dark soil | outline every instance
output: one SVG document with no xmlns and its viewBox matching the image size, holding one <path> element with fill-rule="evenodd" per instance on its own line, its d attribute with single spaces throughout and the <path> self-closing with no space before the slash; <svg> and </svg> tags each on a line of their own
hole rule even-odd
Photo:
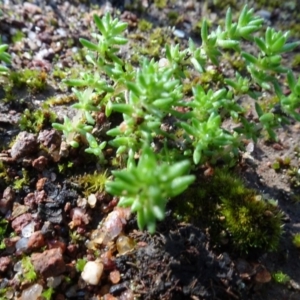
<svg viewBox="0 0 300 300">
<path fill-rule="evenodd" d="M 127 219 L 126 212 L 115 210 L 116 199 L 103 193 L 96 193 L 97 203 L 93 209 L 84 202 L 82 182 L 75 180 L 84 174 L 104 171 L 91 157 L 84 155 L 83 151 L 71 150 L 67 156 L 56 159 L 58 150 L 61 145 L 61 136 L 51 128 L 51 120 L 45 119 L 37 133 L 33 124 L 31 129 L 21 130 L 19 124 L 25 109 L 32 111 L 43 108 L 43 102 L 51 97 L 58 99 L 50 108 L 60 121 L 64 115 L 73 116 L 75 111 L 68 107 L 73 100 L 70 88 L 61 83 L 63 78 L 69 76 L 76 78 L 85 64 L 79 41 L 80 37 L 90 38 L 93 26 L 93 14 L 103 15 L 107 11 L 129 23 L 128 34 L 131 43 L 122 50 L 122 56 L 126 59 L 133 59 L 135 46 L 145 50 L 155 43 L 151 30 L 143 32 L 138 24 L 142 18 L 151 23 L 154 29 L 161 28 L 162 43 L 171 42 L 186 44 L 189 37 L 200 43 L 197 24 L 204 16 L 216 25 L 224 17 L 228 4 L 232 5 L 235 15 L 243 5 L 244 1 L 166 1 L 166 6 L 158 9 L 158 4 L 165 1 L 84 1 L 36 0 L 26 4 L 21 1 L 1 0 L 0 5 L 0 33 L 3 43 L 7 43 L 13 59 L 12 70 L 18 72 L 27 68 L 38 71 L 37 76 L 44 86 L 40 89 L 27 83 L 17 85 L 7 94 L 7 79 L 0 77 L 0 159 L 5 167 L 5 174 L 0 173 L 0 221 L 8 220 L 7 231 L 2 235 L 4 246 L 0 251 L 0 299 L 38 299 L 25 297 L 24 291 L 36 283 L 42 286 L 44 291 L 49 287 L 49 277 L 59 280 L 51 299 L 143 299 L 147 300 L 156 299 L 174 300 L 179 299 L 260 299 L 269 300 L 300 299 L 300 269 L 299 250 L 292 243 L 293 236 L 300 231 L 299 178 L 299 124 L 295 123 L 278 130 L 279 143 L 259 141 L 252 152 L 243 154 L 238 171 L 248 186 L 255 189 L 260 193 L 278 201 L 278 205 L 284 214 L 284 230 L 278 251 L 274 253 L 256 251 L 241 255 L 226 244 L 218 247 L 212 242 L 208 229 L 174 220 L 170 206 L 165 220 L 158 224 L 157 233 L 153 235 L 138 230 L 134 215 Z M 257 13 L 264 17 L 267 25 L 282 29 L 292 29 L 291 40 L 297 39 L 296 25 L 300 23 L 299 2 L 293 1 L 277 4 L 278 1 L 249 1 Z M 56 270 L 49 276 L 44 276 L 41 270 L 37 270 L 37 278 L 31 281 L 19 274 L 17 264 L 22 258 L 54 248 L 62 249 L 62 272 Z M 75 263 L 83 258 L 91 262 L 101 257 L 105 270 L 98 285 L 88 285 L 83 281 Z M 98 230 L 111 212 L 118 212 L 121 224 L 119 233 L 107 243 L 89 245 Z M 33 221 L 34 231 L 43 233 L 42 242 L 36 246 L 17 249 L 16 244 L 21 238 L 22 228 Z M 294 58 L 300 52 L 298 48 L 285 57 L 286 63 L 293 66 L 296 73 L 300 70 Z M 291 278 L 284 284 L 276 283 L 270 276 L 280 270 Z M 130 239 L 124 247 L 128 247 L 128 252 L 119 250 L 116 240 L 118 236 L 126 236 Z M 27 131 L 21 145 L 11 147 L 19 131 Z M 289 157 L 290 163 L 275 171 L 272 164 Z M 157 49 L 153 49 L 153 57 L 159 58 L 161 49 L 159 44 Z M 26 183 L 17 188 L 16 181 L 26 177 Z M 102 130 L 110 126 L 107 119 L 102 121 Z M 112 273 L 121 275 L 118 280 L 112 280 Z M 113 122 L 119 123 L 118 115 Z M 174 26 L 176 31 L 169 27 Z M 30 131 L 36 134 L 31 136 Z"/>
</svg>

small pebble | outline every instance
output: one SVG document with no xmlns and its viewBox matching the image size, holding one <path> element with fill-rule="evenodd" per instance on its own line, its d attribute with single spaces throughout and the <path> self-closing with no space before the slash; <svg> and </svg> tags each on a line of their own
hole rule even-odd
<svg viewBox="0 0 300 300">
<path fill-rule="evenodd" d="M 82 279 L 87 283 L 91 285 L 97 285 L 100 281 L 103 271 L 103 265 L 101 262 L 95 261 L 90 261 L 88 262 L 87 262 L 82 273 L 81 274 Z"/>
<path fill-rule="evenodd" d="M 77 291 L 78 287 L 77 285 L 74 285 L 70 287 L 65 293 L 66 297 L 71 298 L 75 298 L 76 296 Z"/>
<path fill-rule="evenodd" d="M 115 271 L 110 272 L 109 276 L 110 280 L 113 284 L 117 284 L 120 280 L 121 276 L 119 271 L 117 270 L 113 270 Z"/>
<path fill-rule="evenodd" d="M 33 284 L 33 285 L 24 290 L 23 291 L 21 296 L 21 300 L 35 300 L 39 299 L 43 291 L 43 289 L 42 285 L 38 284 Z"/>
<path fill-rule="evenodd" d="M 62 281 L 63 277 L 64 276 L 58 276 L 54 277 L 51 277 L 47 278 L 47 286 L 53 288 L 55 288 L 59 286 Z"/>
<path fill-rule="evenodd" d="M 95 194 L 91 194 L 89 195 L 87 200 L 90 207 L 93 208 L 95 207 L 97 202 L 97 198 Z"/>
<path fill-rule="evenodd" d="M 185 33 L 181 30 L 177 29 L 175 29 L 173 33 L 175 33 L 173 34 L 179 38 L 183 39 L 185 37 Z"/>
<path fill-rule="evenodd" d="M 28 38 L 31 40 L 35 40 L 37 36 L 35 32 L 31 31 L 29 31 L 28 34 Z"/>
<path fill-rule="evenodd" d="M 268 21 L 271 19 L 271 13 L 269 11 L 265 10 L 260 10 L 256 12 L 256 16 L 257 15 L 264 19 Z"/>
<path fill-rule="evenodd" d="M 31 222 L 28 224 L 24 227 L 23 226 L 21 233 L 22 231 L 22 235 L 24 238 L 28 238 L 33 234 L 35 225 L 34 222 Z"/>
<path fill-rule="evenodd" d="M 117 249 L 120 255 L 123 255 L 127 253 L 133 249 L 134 247 L 134 242 L 130 237 L 124 236 L 119 236 L 116 242 Z"/>
</svg>

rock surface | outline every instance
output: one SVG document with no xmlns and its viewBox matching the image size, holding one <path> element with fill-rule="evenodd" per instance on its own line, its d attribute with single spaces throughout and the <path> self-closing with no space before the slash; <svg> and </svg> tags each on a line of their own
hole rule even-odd
<svg viewBox="0 0 300 300">
<path fill-rule="evenodd" d="M 47 250 L 42 253 L 33 253 L 31 256 L 32 263 L 36 271 L 37 272 L 41 274 L 46 278 L 49 277 L 53 277 L 57 276 L 61 274 L 66 271 L 66 266 L 60 249 L 59 248 L 55 248 L 53 249 Z"/>
</svg>

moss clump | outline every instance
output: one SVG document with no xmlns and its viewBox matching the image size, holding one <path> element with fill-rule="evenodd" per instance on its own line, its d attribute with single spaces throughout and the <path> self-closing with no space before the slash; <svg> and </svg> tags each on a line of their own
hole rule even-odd
<svg viewBox="0 0 300 300">
<path fill-rule="evenodd" d="M 12 71 L 9 76 L 9 79 L 12 84 L 12 89 L 13 87 L 20 88 L 24 88 L 24 87 L 28 88 L 30 92 L 34 94 L 45 90 L 46 86 L 47 73 L 43 71 L 38 70 L 24 69 L 25 70 L 17 71 Z"/>
<path fill-rule="evenodd" d="M 293 236 L 293 240 L 292 241 L 296 248 L 300 248 L 300 233 L 298 233 Z"/>
<path fill-rule="evenodd" d="M 196 84 L 200 84 L 204 89 L 206 91 L 219 85 L 221 85 L 222 86 L 224 82 L 224 77 L 222 73 L 215 69 L 211 69 L 204 72 L 199 76 L 192 80 L 194 87 Z"/>
<path fill-rule="evenodd" d="M 224 197 L 222 200 L 221 213 L 225 218 L 224 222 L 228 231 L 230 234 L 235 247 L 242 251 L 247 253 L 250 248 L 257 248 L 272 251 L 276 250 L 278 247 L 280 237 L 282 232 L 281 213 L 272 204 L 268 204 L 264 199 L 256 195 L 254 191 L 245 190 L 245 192 L 238 197 L 236 202 L 230 198 Z"/>
<path fill-rule="evenodd" d="M 212 0 L 214 1 L 209 1 L 210 4 L 215 7 L 219 9 L 223 9 L 229 7 L 229 6 L 235 8 L 237 4 L 237 1 L 235 0 Z"/>
<path fill-rule="evenodd" d="M 87 196 L 92 193 L 101 192 L 104 190 L 105 184 L 108 179 L 107 172 L 108 171 L 100 172 L 96 172 L 96 171 L 92 174 L 86 174 L 77 178 L 74 178 L 74 181 L 80 185 L 83 189 L 83 192 L 85 196 Z"/>
<path fill-rule="evenodd" d="M 0 250 L 5 249 L 6 247 L 5 242 L 4 244 L 4 239 L 7 235 L 7 233 L 8 221 L 4 219 L 1 218 L 0 221 L 0 241 L 1 239 L 0 246 Z"/>
<path fill-rule="evenodd" d="M 288 170 L 287 171 L 287 175 L 289 176 L 289 180 L 291 187 L 298 190 L 300 187 L 300 170 L 299 165 L 294 166 L 290 165 Z M 297 192 L 294 196 L 295 199 L 300 199 L 300 197 Z M 298 156 L 297 153 L 296 156 Z M 297 201 L 298 203 L 298 200 Z"/>
<path fill-rule="evenodd" d="M 259 6 L 257 7 L 263 8 L 267 8 L 271 9 L 271 8 L 275 9 L 273 8 L 278 8 L 282 6 L 283 2 L 279 0 L 271 0 L 273 1 L 265 0 L 258 0 L 254 2 Z"/>
<path fill-rule="evenodd" d="M 50 110 L 46 107 L 45 107 L 32 111 L 28 110 L 30 109 L 25 109 L 24 112 L 21 117 L 19 122 L 19 126 L 21 130 L 25 130 L 31 132 L 37 133 L 44 128 L 44 127 L 49 126 L 56 120 L 56 116 L 55 113 Z"/>
<path fill-rule="evenodd" d="M 56 96 L 50 97 L 45 101 L 45 105 L 53 106 L 60 105 L 69 104 L 75 102 L 77 99 L 75 95 L 73 94 L 69 94 L 71 95 Z"/>
<path fill-rule="evenodd" d="M 292 62 L 292 67 L 295 68 L 300 67 L 300 54 L 296 54 L 293 59 Z"/>
<path fill-rule="evenodd" d="M 147 8 L 147 6 L 143 5 L 143 1 L 139 0 L 133 0 L 129 1 L 124 1 L 124 8 L 126 8 L 126 10 L 133 11 L 135 11 L 141 14 L 145 12 Z"/>
<path fill-rule="evenodd" d="M 279 103 L 279 99 L 277 95 L 268 95 L 268 96 L 261 98 L 258 102 L 260 106 L 263 111 L 268 111 L 275 107 Z"/>
<path fill-rule="evenodd" d="M 272 164 L 272 168 L 276 171 L 280 171 L 282 169 L 286 169 L 290 167 L 291 159 L 290 157 L 286 157 L 282 158 L 281 157 L 277 157 L 275 161 Z"/>
<path fill-rule="evenodd" d="M 21 30 L 17 30 L 16 32 L 12 37 L 12 42 L 15 43 L 16 43 L 22 40 L 25 36 L 25 35 Z"/>
<path fill-rule="evenodd" d="M 181 17 L 177 11 L 171 11 L 167 13 L 167 16 L 170 23 L 170 25 L 174 26 L 179 23 L 183 20 L 183 16 Z"/>
<path fill-rule="evenodd" d="M 19 191 L 20 190 L 25 186 L 29 185 L 30 181 L 30 177 L 28 171 L 26 169 L 22 168 L 22 174 L 20 178 L 14 178 L 13 185 L 13 187 L 14 189 Z"/>
<path fill-rule="evenodd" d="M 242 73 L 245 69 L 246 71 L 246 65 L 245 61 L 241 58 L 239 54 L 235 52 L 236 53 L 229 52 L 229 51 L 223 54 L 223 59 L 229 63 L 231 68 L 232 68 L 240 73 Z"/>
<path fill-rule="evenodd" d="M 212 177 L 203 178 L 199 183 L 197 187 L 192 187 L 181 197 L 174 200 L 174 207 L 175 216 L 180 219 L 186 222 L 191 222 L 209 228 L 212 239 L 218 244 L 224 237 L 224 232 L 227 233 L 226 237 L 235 250 L 245 253 L 254 248 L 266 251 L 272 251 L 277 249 L 282 231 L 282 214 L 277 207 L 265 200 L 255 191 L 246 187 L 242 180 L 227 169 L 215 169 Z"/>
<path fill-rule="evenodd" d="M 151 30 L 153 25 L 153 24 L 144 19 L 140 19 L 138 22 L 138 29 L 143 32 L 147 32 Z"/>
<path fill-rule="evenodd" d="M 28 256 L 24 256 L 21 261 L 22 265 L 22 275 L 21 275 L 26 281 L 28 283 L 34 282 L 37 278 L 37 273 L 36 273 L 33 265 L 29 257 Z"/>
<path fill-rule="evenodd" d="M 55 68 L 52 74 L 53 78 L 60 80 L 62 80 L 66 78 L 67 76 L 66 72 L 58 68 Z"/>
<path fill-rule="evenodd" d="M 149 35 L 149 36 L 150 37 L 145 40 L 144 36 L 135 34 L 130 35 L 129 38 L 133 40 L 137 41 L 133 46 L 132 52 L 144 56 L 148 56 L 155 59 L 159 59 L 161 56 L 161 54 L 165 45 L 166 44 L 170 43 L 169 38 L 171 32 L 168 28 L 158 27 L 153 29 L 152 29 Z M 138 41 L 143 40 L 141 46 L 138 46 Z"/>
<path fill-rule="evenodd" d="M 167 0 L 154 0 L 154 3 L 157 8 L 162 9 L 166 7 L 167 5 Z"/>
</svg>

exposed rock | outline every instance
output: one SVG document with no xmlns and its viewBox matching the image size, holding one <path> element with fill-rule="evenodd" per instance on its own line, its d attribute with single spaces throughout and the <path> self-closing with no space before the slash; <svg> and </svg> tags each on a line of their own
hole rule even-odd
<svg viewBox="0 0 300 300">
<path fill-rule="evenodd" d="M 5 198 L 9 200 L 9 201 L 13 201 L 15 197 L 15 191 L 9 186 L 4 190 L 3 194 L 3 198 Z"/>
<path fill-rule="evenodd" d="M 15 160 L 20 158 L 31 154 L 37 151 L 38 145 L 36 135 L 34 134 L 23 131 L 22 133 L 21 131 L 17 137 L 16 141 L 13 145 L 11 149 L 11 157 Z"/>
<path fill-rule="evenodd" d="M 10 187 L 8 187 L 4 190 L 2 198 L 0 201 L 0 212 L 4 214 L 6 214 L 12 207 L 13 202 L 15 197 L 15 193 L 13 189 Z"/>
<path fill-rule="evenodd" d="M 45 277 L 54 277 L 59 275 L 64 272 L 66 268 L 64 260 L 60 249 L 56 248 L 48 250 L 47 250 L 42 253 L 33 253 L 31 256 L 32 263 L 36 271 L 41 274 Z"/>
<path fill-rule="evenodd" d="M 69 224 L 69 227 L 72 229 L 78 226 L 83 226 L 88 224 L 89 222 L 89 217 L 83 209 L 77 207 L 73 209 L 72 209 L 70 213 L 72 220 Z"/>
<path fill-rule="evenodd" d="M 51 223 L 60 224 L 62 223 L 63 219 L 63 211 L 61 207 L 60 209 L 56 203 L 49 202 L 47 203 L 39 203 L 38 208 L 38 214 L 39 218 L 45 221 L 46 220 L 50 221 Z"/>
<path fill-rule="evenodd" d="M 17 124 L 20 118 L 20 114 L 13 111 L 7 112 L 1 111 L 0 114 L 0 123 L 5 123 L 15 125 L 13 124 Z M 2 107 L 1 109 L 3 109 Z"/>
<path fill-rule="evenodd" d="M 66 245 L 63 241 L 54 239 L 55 240 L 52 240 L 48 241 L 48 245 L 49 249 L 60 249 L 61 253 L 64 253 L 66 250 Z"/>
<path fill-rule="evenodd" d="M 6 256 L 4 257 L 0 257 L 0 272 L 6 272 L 9 267 L 10 266 L 12 261 L 10 257 Z"/>
<path fill-rule="evenodd" d="M 17 234 L 20 234 L 23 228 L 24 227 L 31 222 L 32 218 L 32 215 L 30 213 L 26 213 L 17 217 L 12 221 L 11 225 L 14 230 Z"/>
<path fill-rule="evenodd" d="M 48 32 L 41 32 L 38 36 L 41 41 L 47 44 L 51 44 L 52 40 L 52 35 Z"/>
<path fill-rule="evenodd" d="M 6 248 L 5 249 L 6 253 L 13 253 L 15 251 L 15 247 L 16 243 L 20 240 L 20 237 L 19 236 L 15 236 L 10 238 L 5 238 L 4 237 L 3 242 Z"/>
<path fill-rule="evenodd" d="M 30 208 L 32 209 L 35 208 L 36 204 L 36 200 L 35 195 L 34 193 L 31 193 L 27 194 L 24 198 L 24 204 Z"/>
<path fill-rule="evenodd" d="M 32 162 L 32 166 L 39 171 L 43 171 L 47 165 L 48 161 L 46 157 L 45 156 L 41 156 L 39 157 Z"/>
<path fill-rule="evenodd" d="M 271 281 L 272 277 L 269 271 L 264 268 L 263 269 L 258 271 L 255 276 L 254 278 L 255 282 L 260 283 L 266 283 Z"/>
<path fill-rule="evenodd" d="M 11 219 L 14 219 L 19 216 L 27 212 L 28 211 L 28 207 L 17 202 L 16 201 L 13 205 L 13 211 L 11 217 Z"/>
<path fill-rule="evenodd" d="M 45 244 L 45 240 L 43 234 L 42 235 L 41 231 L 35 231 L 31 236 L 28 241 L 28 249 L 30 250 L 34 249 L 38 249 L 44 246 Z"/>
<path fill-rule="evenodd" d="M 61 141 L 61 137 L 56 130 L 52 129 L 53 130 L 44 130 L 39 133 L 38 137 L 38 141 L 42 143 L 45 147 L 55 148 L 59 148 L 60 146 Z"/>
<path fill-rule="evenodd" d="M 36 188 L 38 191 L 42 191 L 47 180 L 47 179 L 46 177 L 42 177 L 44 178 L 40 178 L 37 182 L 36 184 Z"/>
<path fill-rule="evenodd" d="M 37 14 L 41 14 L 42 13 L 41 8 L 34 4 L 28 2 L 24 2 L 23 6 L 25 11 L 30 14 L 33 15 Z"/>
</svg>

